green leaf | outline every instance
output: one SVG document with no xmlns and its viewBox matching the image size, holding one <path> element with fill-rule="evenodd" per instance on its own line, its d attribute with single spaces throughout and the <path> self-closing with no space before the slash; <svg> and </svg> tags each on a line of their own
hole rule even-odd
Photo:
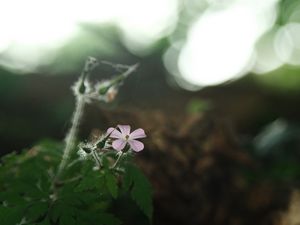
<svg viewBox="0 0 300 225">
<path fill-rule="evenodd" d="M 18 157 L 19 156 L 15 153 L 17 152 L 11 152 L 11 153 L 4 155 L 1 159 L 2 162 L 6 164 L 15 164 L 16 161 Z"/>
<path fill-rule="evenodd" d="M 26 212 L 26 218 L 30 221 L 34 222 L 46 214 L 48 210 L 48 204 L 44 202 L 40 202 L 35 204 L 34 204 L 30 206 Z"/>
<path fill-rule="evenodd" d="M 45 153 L 51 155 L 53 158 L 58 159 L 62 156 L 64 145 L 62 142 L 59 142 L 48 139 L 45 139 L 41 141 L 36 145 L 39 147 L 39 151 L 43 153 Z"/>
<path fill-rule="evenodd" d="M 73 225 L 77 224 L 77 223 L 74 217 L 70 215 L 62 215 L 59 220 L 59 224 L 62 225 Z"/>
<path fill-rule="evenodd" d="M 129 191 L 131 186 L 132 186 L 133 182 L 131 174 L 130 174 L 128 170 L 124 175 L 123 177 L 123 181 L 122 186 L 125 192 L 128 192 Z"/>
<path fill-rule="evenodd" d="M 102 211 L 97 210 L 95 211 L 86 211 L 82 210 L 77 213 L 77 220 L 78 225 L 120 225 L 121 223 L 121 221 L 116 217 L 112 214 Z"/>
<path fill-rule="evenodd" d="M 127 172 L 131 178 L 133 182 L 133 187 L 131 190 L 131 196 L 133 200 L 134 200 L 144 213 L 149 219 L 152 219 L 153 208 L 152 201 L 152 190 L 151 185 L 148 180 L 140 170 L 136 167 L 132 165 L 127 167 Z"/>
<path fill-rule="evenodd" d="M 8 208 L 9 207 L 0 206 L 0 224 L 3 225 L 15 225 L 21 221 L 23 216 L 24 208 L 20 207 Z"/>
<path fill-rule="evenodd" d="M 78 213 L 78 209 L 76 207 L 66 204 L 65 203 L 63 200 L 58 200 L 60 201 L 56 201 L 52 206 L 49 213 L 49 216 L 54 223 L 57 223 L 58 220 L 59 222 L 58 224 L 62 225 L 63 224 L 68 224 L 67 221 L 72 221 L 72 223 L 70 222 L 69 224 L 73 224 L 71 225 L 75 224 L 75 218 Z"/>
<path fill-rule="evenodd" d="M 36 225 L 51 225 L 50 221 L 49 221 L 47 217 L 46 219 L 40 222 L 33 224 Z"/>
<path fill-rule="evenodd" d="M 12 206 L 23 204 L 25 202 L 24 198 L 21 197 L 19 193 L 15 193 L 15 190 L 10 190 L 8 191 L 4 191 L 0 193 L 0 202 L 5 201 L 7 205 L 14 205 Z"/>
<path fill-rule="evenodd" d="M 79 192 L 83 191 L 90 190 L 97 188 L 97 187 L 99 184 L 99 182 L 97 182 L 97 178 L 88 176 L 87 176 L 83 178 L 79 184 L 75 189 L 75 191 Z"/>
<path fill-rule="evenodd" d="M 110 193 L 113 197 L 113 198 L 117 198 L 118 194 L 118 189 L 117 180 L 113 174 L 109 171 L 106 171 L 105 176 L 106 185 Z"/>
<path fill-rule="evenodd" d="M 113 215 L 108 213 L 99 213 L 97 217 L 98 217 L 98 218 L 97 222 L 102 225 L 117 225 L 121 224 L 121 221 Z"/>
<path fill-rule="evenodd" d="M 60 216 L 64 209 L 63 210 L 63 205 L 59 203 L 55 202 L 50 209 L 49 215 L 51 220 L 56 223 L 58 220 Z"/>
</svg>

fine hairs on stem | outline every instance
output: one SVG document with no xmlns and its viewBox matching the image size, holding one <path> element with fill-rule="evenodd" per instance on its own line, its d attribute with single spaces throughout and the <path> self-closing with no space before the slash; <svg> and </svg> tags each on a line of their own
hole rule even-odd
<svg viewBox="0 0 300 225">
<path fill-rule="evenodd" d="M 75 148 L 76 142 L 76 138 L 83 113 L 84 108 L 86 103 L 83 96 L 79 96 L 76 101 L 76 105 L 72 121 L 72 125 L 66 137 L 65 142 L 66 142 L 65 147 L 63 152 L 63 156 L 60 164 L 58 170 L 55 180 L 56 181 L 59 179 L 69 160 L 71 154 L 71 150 Z"/>
<path fill-rule="evenodd" d="M 108 81 L 108 88 L 106 88 L 104 92 L 100 92 L 97 87 L 91 88 L 87 80 L 92 70 L 99 64 L 97 60 L 93 57 L 89 57 L 86 61 L 84 68 L 79 79 L 76 83 L 73 89 L 76 97 L 76 104 L 72 119 L 72 124 L 70 129 L 66 136 L 65 141 L 65 147 L 63 153 L 62 159 L 59 165 L 57 173 L 53 181 L 53 188 L 55 185 L 61 178 L 63 173 L 66 168 L 70 158 L 72 151 L 76 146 L 76 139 L 78 132 L 79 127 L 83 116 L 85 105 L 95 99 L 101 100 L 105 99 L 105 95 L 109 94 L 110 89 L 115 89 L 121 85 L 123 81 L 128 75 L 134 72 L 137 68 L 138 64 L 127 66 L 118 64 L 115 67 L 114 64 L 110 64 L 113 68 L 118 69 L 116 68 L 126 70 L 122 74 Z M 103 64 L 108 64 L 107 62 Z"/>
<path fill-rule="evenodd" d="M 77 83 L 74 88 L 74 92 L 76 97 L 76 104 L 72 119 L 71 127 L 65 138 L 65 147 L 63 153 L 62 159 L 59 165 L 58 171 L 54 179 L 54 183 L 56 183 L 60 178 L 69 160 L 71 154 L 71 150 L 75 148 L 76 142 L 76 138 L 78 131 L 79 126 L 82 118 L 84 109 L 86 102 L 85 98 L 85 94 L 87 91 L 87 84 L 85 84 L 86 81 L 92 70 L 99 64 L 97 60 L 98 59 L 96 59 L 92 57 L 88 57 L 84 66 L 83 70 L 79 79 Z"/>
</svg>

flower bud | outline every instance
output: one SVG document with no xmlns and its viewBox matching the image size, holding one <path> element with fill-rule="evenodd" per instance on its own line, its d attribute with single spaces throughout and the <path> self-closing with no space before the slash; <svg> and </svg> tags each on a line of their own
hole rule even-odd
<svg viewBox="0 0 300 225">
<path fill-rule="evenodd" d="M 88 156 L 87 152 L 82 149 L 81 149 L 77 151 L 77 155 L 78 154 L 80 159 L 82 160 L 86 160 L 88 157 Z"/>
</svg>

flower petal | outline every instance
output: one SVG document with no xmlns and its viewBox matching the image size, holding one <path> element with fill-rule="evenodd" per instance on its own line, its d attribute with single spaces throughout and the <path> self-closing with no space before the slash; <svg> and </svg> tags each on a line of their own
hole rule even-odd
<svg viewBox="0 0 300 225">
<path fill-rule="evenodd" d="M 135 140 L 129 140 L 128 142 L 130 146 L 133 150 L 133 151 L 138 152 L 143 150 L 144 148 L 144 144 L 142 142 Z"/>
<path fill-rule="evenodd" d="M 115 138 L 124 139 L 123 135 L 115 128 L 111 127 L 112 128 L 108 128 L 107 133 L 108 136 L 109 134 L 111 138 Z"/>
<path fill-rule="evenodd" d="M 129 135 L 129 140 L 131 140 L 141 138 L 145 138 L 146 136 L 146 135 L 143 129 L 140 128 L 135 130 Z"/>
<path fill-rule="evenodd" d="M 113 130 L 115 130 L 115 128 L 111 127 L 107 129 L 106 133 L 108 134 L 112 133 Z"/>
<path fill-rule="evenodd" d="M 126 141 L 121 139 L 116 139 L 118 140 L 115 140 L 112 142 L 112 146 L 115 150 L 119 151 L 123 149 L 124 149 L 125 145 L 126 145 Z"/>
<path fill-rule="evenodd" d="M 121 132 L 124 136 L 125 138 L 125 136 L 130 134 L 130 129 L 131 129 L 129 125 L 118 125 L 119 128 Z"/>
</svg>

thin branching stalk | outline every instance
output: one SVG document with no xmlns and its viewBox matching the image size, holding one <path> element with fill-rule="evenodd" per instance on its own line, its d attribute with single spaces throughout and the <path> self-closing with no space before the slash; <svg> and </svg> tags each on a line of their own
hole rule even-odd
<svg viewBox="0 0 300 225">
<path fill-rule="evenodd" d="M 112 169 L 116 168 L 116 167 L 120 160 L 123 155 L 123 152 L 122 152 L 120 153 L 119 153 L 118 157 L 113 166 L 112 165 Z"/>
<path fill-rule="evenodd" d="M 92 150 L 92 155 L 94 158 L 98 168 L 101 169 L 102 165 L 101 161 L 99 157 L 95 151 L 96 150 Z"/>
<path fill-rule="evenodd" d="M 72 149 L 74 149 L 76 142 L 76 138 L 78 131 L 79 126 L 83 115 L 84 108 L 86 103 L 85 94 L 87 90 L 86 89 L 85 81 L 93 69 L 98 65 L 98 61 L 94 58 L 92 57 L 88 57 L 86 61 L 79 80 L 78 82 L 78 86 L 74 88 L 74 92 L 76 96 L 76 105 L 75 110 L 73 114 L 72 120 L 71 127 L 69 131 L 66 136 L 65 141 L 66 142 L 65 147 L 63 153 L 62 159 L 59 166 L 58 171 L 54 179 L 52 186 L 55 186 L 55 184 L 60 178 L 61 177 L 64 170 L 65 169 L 70 158 Z"/>
<path fill-rule="evenodd" d="M 71 155 L 71 152 L 74 148 L 76 144 L 76 138 L 78 131 L 79 126 L 82 118 L 84 109 L 86 102 L 84 98 L 84 96 L 78 96 L 77 99 L 76 106 L 72 120 L 72 125 L 67 135 L 65 140 L 66 144 L 63 152 L 63 156 L 56 176 L 56 181 L 61 177 L 62 173 L 66 166 L 68 162 Z"/>
<path fill-rule="evenodd" d="M 67 135 L 65 140 L 66 144 L 63 153 L 62 159 L 59 166 L 58 171 L 53 181 L 53 188 L 61 177 L 68 163 L 71 156 L 72 149 L 74 149 L 76 145 L 76 139 L 78 131 L 79 126 L 83 115 L 84 108 L 88 98 L 90 98 L 89 94 L 86 88 L 85 83 L 86 79 L 91 71 L 93 70 L 98 63 L 94 58 L 90 57 L 86 62 L 85 66 L 82 72 L 81 77 L 78 83 L 80 85 L 75 89 L 76 101 L 76 105 L 74 113 L 72 119 L 72 125 Z M 116 85 L 126 78 L 130 74 L 135 71 L 139 64 L 134 64 L 136 65 L 126 67 L 127 70 L 122 74 L 111 81 L 111 85 Z M 97 163 L 100 168 L 101 166 L 101 161 L 97 156 Z"/>
</svg>

